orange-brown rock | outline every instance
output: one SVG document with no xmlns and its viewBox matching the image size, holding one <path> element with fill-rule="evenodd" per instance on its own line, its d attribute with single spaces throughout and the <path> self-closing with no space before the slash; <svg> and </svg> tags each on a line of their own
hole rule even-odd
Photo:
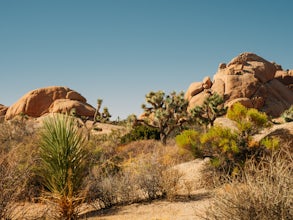
<svg viewBox="0 0 293 220">
<path fill-rule="evenodd" d="M 185 94 L 185 99 L 189 100 L 194 96 L 203 91 L 204 87 L 203 89 L 203 83 L 201 82 L 195 82 L 191 84 L 188 89 L 186 93 Z"/>
<path fill-rule="evenodd" d="M 4 116 L 6 114 L 8 107 L 1 104 L 0 105 L 0 116 Z"/>
<path fill-rule="evenodd" d="M 257 90 L 260 85 L 260 84 L 257 78 L 256 78 L 251 74 L 246 73 L 242 75 L 227 75 L 222 78 L 222 80 L 225 80 L 225 95 L 228 101 L 232 100 L 236 98 L 244 97 L 247 98 L 251 98 L 253 95 Z"/>
<path fill-rule="evenodd" d="M 71 108 L 72 109 L 75 109 L 77 115 L 91 117 L 94 115 L 95 111 L 95 109 L 90 105 L 77 100 L 59 99 L 57 99 L 52 103 L 48 109 L 48 112 L 51 113 L 70 113 Z"/>
<path fill-rule="evenodd" d="M 293 70 L 289 70 L 285 71 L 283 70 L 278 70 L 275 75 L 275 79 L 279 80 L 279 81 L 285 85 L 290 89 L 291 89 L 292 92 L 293 90 Z"/>
<path fill-rule="evenodd" d="M 20 114 L 25 114 L 32 117 L 39 117 L 45 113 L 49 113 L 49 109 L 52 104 L 57 100 L 61 99 L 65 99 L 69 101 L 71 100 L 75 100 L 86 105 L 86 100 L 83 96 L 76 92 L 66 87 L 56 86 L 41 88 L 29 92 L 21 98 L 15 103 L 11 106 L 8 109 L 5 116 L 6 120 L 10 119 Z M 65 108 L 69 108 L 71 105 L 71 103 L 68 104 L 70 105 Z"/>
<path fill-rule="evenodd" d="M 270 139 L 271 137 L 278 138 L 282 147 L 283 145 L 292 146 L 292 143 L 293 145 L 293 122 L 289 122 L 287 123 L 286 123 L 274 125 L 272 127 L 262 130 L 261 133 L 257 134 L 253 137 L 256 141 L 260 141 L 265 138 L 269 137 Z M 292 150 L 292 148 L 291 146 L 291 150 Z"/>
<path fill-rule="evenodd" d="M 275 79 L 279 80 L 279 81 L 285 85 L 288 85 L 293 84 L 293 70 L 283 71 L 285 70 L 278 70 L 275 75 Z"/>
<path fill-rule="evenodd" d="M 215 79 L 214 77 L 214 83 L 212 85 L 211 90 L 217 93 L 222 96 L 224 96 L 225 92 L 225 82 L 220 78 Z"/>
<path fill-rule="evenodd" d="M 225 105 L 229 108 L 232 107 L 235 103 L 239 103 L 247 107 L 248 108 L 253 108 L 253 106 L 252 101 L 248 98 L 237 98 L 233 100 L 232 100 Z"/>
<path fill-rule="evenodd" d="M 272 63 L 252 53 L 243 53 L 230 61 L 227 65 L 220 63 L 217 73 L 214 75 L 212 84 L 208 89 L 210 93 L 217 93 L 223 96 L 225 101 L 225 105 L 228 106 L 238 101 L 247 107 L 253 107 L 259 110 L 264 111 L 274 117 L 278 117 L 282 112 L 290 107 L 293 103 L 293 88 L 292 79 L 293 71 L 283 71 L 281 66 L 275 63 Z M 204 95 L 207 92 L 204 86 L 201 88 L 202 83 L 192 83 L 186 93 L 187 100 L 189 101 L 189 109 L 202 104 Z"/>
<path fill-rule="evenodd" d="M 210 89 L 212 85 L 212 81 L 211 81 L 210 77 L 205 77 L 203 80 L 203 88 L 206 89 Z"/>
<path fill-rule="evenodd" d="M 282 112 L 287 109 L 292 105 L 293 105 L 293 93 L 290 89 L 280 82 L 278 80 L 274 79 L 264 85 L 266 86 L 268 95 L 266 97 L 265 103 L 261 110 L 262 110 L 269 114 L 269 115 L 276 116 L 280 116 Z"/>
<path fill-rule="evenodd" d="M 210 96 L 210 93 L 204 92 L 202 92 L 197 95 L 192 97 L 190 101 L 189 100 L 189 105 L 188 110 L 189 110 L 198 105 L 200 106 L 201 105 L 205 102 L 203 101 Z"/>
<path fill-rule="evenodd" d="M 230 74 L 229 73 L 233 74 L 240 75 L 244 73 L 248 73 L 252 74 L 263 83 L 273 79 L 276 71 L 277 69 L 275 64 L 268 61 L 262 58 L 255 54 L 251 53 L 243 53 L 231 60 L 228 64 L 226 70 L 226 74 Z"/>
</svg>

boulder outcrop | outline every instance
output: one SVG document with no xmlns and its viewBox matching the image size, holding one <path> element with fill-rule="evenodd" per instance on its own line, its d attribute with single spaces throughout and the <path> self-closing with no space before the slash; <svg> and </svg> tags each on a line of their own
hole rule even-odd
<svg viewBox="0 0 293 220">
<path fill-rule="evenodd" d="M 265 112 L 274 117 L 278 117 L 282 112 L 290 107 L 293 103 L 293 92 L 290 88 L 293 82 L 293 71 L 283 71 L 280 65 L 268 61 L 252 53 L 243 53 L 233 59 L 227 64 L 221 63 L 211 83 L 208 87 L 204 87 L 204 82 L 196 82 L 192 83 L 186 92 L 185 97 L 189 102 L 189 108 L 193 108 L 197 105 L 201 105 L 203 97 L 216 92 L 224 97 L 226 107 L 229 106 L 236 102 L 240 102 L 247 107 L 252 107 Z"/>
<path fill-rule="evenodd" d="M 72 108 L 75 108 L 77 114 L 84 116 L 93 116 L 95 111 L 93 107 L 86 103 L 86 99 L 82 95 L 77 92 L 66 87 L 56 86 L 41 88 L 29 92 L 21 98 L 15 103 L 6 110 L 5 119 L 8 120 L 20 114 L 24 114 L 33 117 L 39 117 L 47 113 L 62 112 L 67 112 L 69 113 Z"/>
</svg>

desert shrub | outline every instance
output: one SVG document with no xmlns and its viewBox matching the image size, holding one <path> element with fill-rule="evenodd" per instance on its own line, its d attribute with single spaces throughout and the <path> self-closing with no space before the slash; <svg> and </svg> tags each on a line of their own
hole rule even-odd
<svg viewBox="0 0 293 220">
<path fill-rule="evenodd" d="M 137 126 L 136 126 L 127 134 L 123 136 L 122 135 L 121 142 L 123 144 L 128 143 L 133 141 L 142 140 L 154 139 L 155 140 L 160 140 L 160 134 L 158 130 L 159 129 L 148 127 L 150 126 L 143 125 L 139 125 Z"/>
<path fill-rule="evenodd" d="M 292 205 L 293 201 L 293 194 L 292 185 L 293 183 L 292 156 L 289 150 L 284 151 L 283 149 L 278 152 L 275 152 L 270 156 L 263 157 L 260 162 L 254 160 L 254 159 L 247 161 L 240 178 L 229 179 L 223 189 L 217 192 L 211 207 L 207 211 L 207 219 L 222 219 L 243 220 L 250 219 L 257 220 L 292 219 L 293 217 Z"/>
<path fill-rule="evenodd" d="M 257 160 L 263 156 L 263 155 L 268 154 L 275 150 L 279 148 L 279 140 L 276 138 L 267 138 L 259 142 L 254 141 L 251 136 L 245 137 L 241 136 L 237 131 L 232 131 L 231 129 L 218 126 L 213 126 L 207 133 L 203 134 L 200 138 L 202 154 L 211 158 L 211 162 L 214 167 L 219 171 L 231 175 L 237 175 L 240 168 L 242 168 L 246 160 L 254 157 Z"/>
<path fill-rule="evenodd" d="M 283 112 L 281 116 L 285 121 L 286 122 L 292 122 L 293 120 L 293 104 L 290 108 Z"/>
<path fill-rule="evenodd" d="M 178 189 L 180 174 L 175 171 L 169 170 L 164 166 L 156 162 L 140 159 L 139 161 L 133 162 L 116 173 L 104 175 L 97 175 L 91 177 L 91 182 L 89 190 L 89 195 L 87 196 L 88 202 L 95 204 L 98 203 L 98 208 L 107 208 L 119 204 L 130 204 L 134 202 L 147 201 L 162 197 L 171 199 L 175 196 Z"/>
<path fill-rule="evenodd" d="M 35 150 L 28 144 L 19 144 L 11 148 L 9 152 L 4 153 L 2 152 L 0 156 L 0 197 L 0 219 L 10 219 L 15 217 L 22 218 L 25 213 L 25 210 L 17 208 L 21 202 L 34 200 L 32 199 L 39 195 L 40 189 L 37 185 L 31 184 L 34 179 L 33 170 L 35 163 L 34 158 L 34 152 L 29 152 Z"/>
<path fill-rule="evenodd" d="M 241 104 L 239 103 L 235 103 L 227 112 L 227 117 L 237 123 L 237 126 L 241 135 L 246 138 L 257 133 L 262 129 L 266 127 L 270 126 L 269 120 L 267 115 L 265 113 L 261 112 L 260 113 L 257 109 L 251 108 L 247 108 Z"/>
<path fill-rule="evenodd" d="M 0 196 L 1 209 L 0 211 L 2 218 L 10 218 L 6 215 L 15 215 L 11 212 L 19 202 L 36 200 L 34 199 L 39 196 L 41 188 L 35 175 L 34 174 L 34 169 L 36 166 L 36 159 L 37 149 L 38 135 L 34 133 L 31 125 L 27 119 L 17 117 L 9 121 L 5 121 L 0 124 Z"/>
<path fill-rule="evenodd" d="M 99 165 L 95 166 L 92 170 L 88 180 L 89 189 L 87 199 L 90 204 L 95 204 L 96 208 L 104 208 L 119 204 L 127 204 L 140 201 L 150 200 L 161 197 L 172 198 L 176 191 L 178 186 L 178 179 L 179 174 L 174 171 L 169 170 L 172 165 L 178 162 L 178 153 L 173 150 L 173 147 L 163 146 L 160 142 L 152 140 L 131 142 L 130 144 L 117 147 L 115 153 L 120 159 L 119 161 L 114 161 L 110 159 L 115 157 L 115 154 L 107 155 L 102 156 Z M 106 165 L 109 160 L 111 160 L 119 169 L 115 170 L 115 172 L 111 172 L 111 164 Z M 107 169 L 104 168 L 105 164 Z"/>
<path fill-rule="evenodd" d="M 24 191 L 27 180 L 30 173 L 28 167 L 22 168 L 19 165 L 17 159 L 13 153 L 9 152 L 8 154 L 0 156 L 0 177 L 1 175 L 0 182 L 0 219 L 11 219 L 15 213 L 12 212 L 16 207 L 19 200 L 18 196 L 19 198 Z"/>
<path fill-rule="evenodd" d="M 246 155 L 247 157 L 247 153 L 239 147 L 239 135 L 228 128 L 224 128 L 219 126 L 214 126 L 206 133 L 201 136 L 200 139 L 202 146 L 202 154 L 211 158 L 211 162 L 213 166 L 214 166 L 220 171 L 231 173 L 235 167 L 244 162 Z"/>
<path fill-rule="evenodd" d="M 189 151 L 192 152 L 195 157 L 203 157 L 202 153 L 200 139 L 200 133 L 194 130 L 186 130 L 182 132 L 180 133 L 182 134 L 177 135 L 175 139 L 176 139 L 176 144 L 181 148 Z"/>
<path fill-rule="evenodd" d="M 231 175 L 236 175 L 245 163 L 246 160 L 254 157 L 259 159 L 262 155 L 278 148 L 279 141 L 275 138 L 267 138 L 257 143 L 252 136 L 262 129 L 270 125 L 268 118 L 265 113 L 258 112 L 256 109 L 249 109 L 238 103 L 236 103 L 232 108 L 228 110 L 227 115 L 230 119 L 235 121 L 238 128 L 238 130 L 233 130 L 220 126 L 213 126 L 205 133 L 199 134 L 195 131 L 186 131 L 179 135 L 177 142 L 191 151 L 193 151 L 194 156 L 199 157 L 210 157 L 212 165 L 221 173 L 225 173 Z"/>
<path fill-rule="evenodd" d="M 57 207 L 58 216 L 63 219 L 72 219 L 77 218 L 77 208 L 80 203 L 82 198 L 80 194 L 82 190 L 83 181 L 87 173 L 88 165 L 86 161 L 87 153 L 85 147 L 85 138 L 79 130 L 73 118 L 65 115 L 58 115 L 44 120 L 43 128 L 41 133 L 40 148 L 39 156 L 40 154 L 39 174 L 47 193 L 44 197 L 55 203 Z"/>
<path fill-rule="evenodd" d="M 26 141 L 25 139 L 33 134 L 33 130 L 29 128 L 29 127 L 26 120 L 22 118 L 15 118 L 9 121 L 5 121 L 2 123 L 0 123 L 0 139 L 1 149 L 0 149 L 2 153 L 6 153 L 8 152 L 17 145 L 21 143 L 25 143 Z"/>
</svg>

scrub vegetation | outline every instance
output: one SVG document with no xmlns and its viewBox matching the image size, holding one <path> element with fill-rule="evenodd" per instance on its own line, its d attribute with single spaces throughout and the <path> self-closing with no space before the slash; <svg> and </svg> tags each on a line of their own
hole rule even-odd
<svg viewBox="0 0 293 220">
<path fill-rule="evenodd" d="M 102 100 L 97 101 L 97 108 L 92 127 L 86 127 L 77 116 L 59 114 L 48 116 L 38 121 L 34 119 L 22 116 L 0 123 L 0 219 L 18 219 L 27 218 L 28 213 L 19 207 L 22 203 L 40 203 L 47 207 L 41 216 L 29 218 L 60 219 L 77 219 L 88 218 L 87 214 L 82 207 L 86 205 L 95 211 L 122 205 L 164 199 L 170 201 L 176 200 L 182 193 L 183 184 L 188 190 L 187 201 L 192 198 L 190 183 L 183 179 L 183 173 L 174 167 L 191 160 L 209 158 L 209 162 L 202 174 L 203 185 L 212 187 L 212 205 L 207 210 L 203 219 L 292 219 L 292 143 L 282 143 L 277 138 L 268 137 L 256 142 L 254 135 L 273 125 L 267 115 L 254 109 L 249 109 L 237 103 L 227 110 L 223 105 L 223 98 L 215 94 L 206 99 L 203 105 L 188 110 L 188 103 L 184 98 L 183 93 L 174 92 L 168 95 L 161 91 L 146 94 L 146 103 L 142 106 L 144 113 L 140 118 L 130 117 L 124 121 L 119 121 L 120 129 L 107 133 L 103 133 L 95 129 L 95 123 L 106 122 L 111 125 L 109 110 L 100 111 Z M 232 127 L 220 125 L 214 122 L 220 116 L 228 119 L 236 126 Z"/>
</svg>

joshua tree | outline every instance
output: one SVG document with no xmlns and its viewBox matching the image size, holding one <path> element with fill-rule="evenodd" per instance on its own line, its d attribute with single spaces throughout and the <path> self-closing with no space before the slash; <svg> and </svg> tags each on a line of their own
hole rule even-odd
<svg viewBox="0 0 293 220">
<path fill-rule="evenodd" d="M 190 111 L 192 117 L 197 123 L 205 125 L 207 127 L 208 125 L 213 126 L 214 122 L 216 118 L 225 114 L 227 109 L 224 106 L 224 100 L 221 96 L 216 93 L 213 94 L 207 98 L 205 100 L 202 106 L 197 106 Z"/>
<path fill-rule="evenodd" d="M 111 118 L 111 114 L 109 112 L 108 108 L 106 107 L 103 108 L 103 112 L 100 112 L 100 111 L 102 104 L 103 100 L 101 99 L 97 99 L 97 106 L 94 116 L 94 122 L 97 123 L 95 122 L 100 122 L 104 123 L 109 122 L 110 118 Z"/>
<path fill-rule="evenodd" d="M 187 106 L 188 108 L 188 101 L 184 99 L 184 92 L 179 93 L 173 92 L 169 95 L 166 96 L 163 91 L 154 92 L 152 91 L 146 95 L 146 100 L 147 104 L 143 104 L 142 107 L 144 111 L 143 115 L 143 119 L 138 121 L 142 122 L 146 125 L 158 129 L 160 133 L 160 140 L 165 146 L 167 138 L 174 129 L 181 127 L 184 123 L 188 121 Z"/>
<path fill-rule="evenodd" d="M 49 198 L 53 200 L 58 206 L 59 214 L 62 219 L 75 219 L 77 216 L 77 212 L 76 208 L 81 200 L 79 196 L 81 191 L 83 181 L 87 173 L 88 165 L 86 162 L 87 152 L 85 149 L 85 139 L 79 130 L 73 118 L 63 114 L 45 120 L 41 134 L 40 150 L 39 154 L 40 158 L 39 174 L 46 189 L 48 190 Z"/>
</svg>

